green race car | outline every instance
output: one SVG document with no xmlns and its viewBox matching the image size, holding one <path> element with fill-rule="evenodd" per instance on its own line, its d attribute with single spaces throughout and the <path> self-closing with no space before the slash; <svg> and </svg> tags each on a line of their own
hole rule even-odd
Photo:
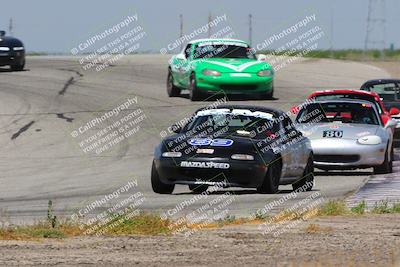
<svg viewBox="0 0 400 267">
<path fill-rule="evenodd" d="M 204 95 L 220 93 L 229 94 L 254 94 L 263 99 L 272 99 L 274 90 L 273 81 L 274 74 L 273 69 L 268 63 L 264 61 L 266 57 L 260 54 L 257 60 L 249 45 L 244 41 L 228 39 L 203 39 L 189 42 L 180 54 L 173 56 L 169 62 L 169 66 L 167 84 L 167 92 L 170 97 L 179 96 L 182 90 L 188 89 L 191 101 L 200 100 Z"/>
</svg>

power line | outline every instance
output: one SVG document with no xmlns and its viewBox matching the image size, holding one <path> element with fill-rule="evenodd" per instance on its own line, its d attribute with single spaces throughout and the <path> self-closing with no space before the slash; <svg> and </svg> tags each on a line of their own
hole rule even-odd
<svg viewBox="0 0 400 267">
<path fill-rule="evenodd" d="M 179 15 L 180 23 L 180 40 L 182 40 L 183 34 L 183 15 L 181 14 Z M 181 51 L 183 48 L 183 42 L 181 45 Z"/>
<path fill-rule="evenodd" d="M 211 25 L 212 17 L 211 11 L 210 13 L 209 11 L 208 21 L 208 25 Z M 211 34 L 211 27 L 208 27 L 208 38 L 210 38 Z"/>
<path fill-rule="evenodd" d="M 251 47 L 252 43 L 252 14 L 249 14 L 249 38 L 248 42 L 249 40 L 249 44 Z"/>
<path fill-rule="evenodd" d="M 9 23 L 9 35 L 12 36 L 13 34 L 13 22 L 12 18 L 10 18 Z"/>
<path fill-rule="evenodd" d="M 365 50 L 372 49 L 377 49 L 382 50 L 386 48 L 386 23 L 385 0 L 369 0 L 368 8 L 367 23 L 366 35 L 364 47 Z"/>
</svg>

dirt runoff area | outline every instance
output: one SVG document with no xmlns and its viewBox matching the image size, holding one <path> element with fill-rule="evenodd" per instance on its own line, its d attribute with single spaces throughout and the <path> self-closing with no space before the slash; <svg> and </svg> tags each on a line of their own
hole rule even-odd
<svg viewBox="0 0 400 267">
<path fill-rule="evenodd" d="M 198 231 L 189 236 L 183 234 L 151 236 L 97 237 L 80 237 L 57 240 L 51 239 L 44 239 L 37 241 L 0 241 L 0 266 L 21 265 L 57 265 L 61 266 L 83 264 L 113 266 L 165 266 L 201 266 L 205 265 L 220 266 L 254 266 L 258 265 L 273 266 L 400 266 L 400 214 L 389 214 L 385 215 L 343 216 L 316 218 L 291 225 L 291 227 L 277 227 L 274 231 L 261 224 L 250 224 L 229 226 Z"/>
</svg>

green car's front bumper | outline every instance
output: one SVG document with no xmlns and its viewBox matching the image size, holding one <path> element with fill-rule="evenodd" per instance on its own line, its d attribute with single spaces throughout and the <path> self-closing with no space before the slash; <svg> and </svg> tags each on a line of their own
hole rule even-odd
<svg viewBox="0 0 400 267">
<path fill-rule="evenodd" d="M 215 93 L 219 92 L 223 92 L 229 94 L 242 94 L 265 93 L 270 93 L 273 89 L 273 76 L 267 76 L 263 77 L 259 76 L 255 73 L 221 73 L 221 76 L 206 76 L 202 74 L 196 77 L 196 82 L 198 89 L 204 92 Z"/>
</svg>

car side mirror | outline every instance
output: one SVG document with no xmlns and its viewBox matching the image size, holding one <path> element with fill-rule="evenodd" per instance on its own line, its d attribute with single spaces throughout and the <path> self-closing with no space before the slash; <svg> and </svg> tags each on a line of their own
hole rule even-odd
<svg viewBox="0 0 400 267">
<path fill-rule="evenodd" d="M 175 58 L 178 60 L 183 61 L 181 60 L 186 60 L 186 58 L 184 54 L 178 54 L 178 56 L 177 54 Z"/>
<path fill-rule="evenodd" d="M 170 128 L 172 131 L 172 132 L 176 133 L 180 133 L 182 131 L 182 127 L 181 126 L 177 124 L 173 124 Z"/>
<path fill-rule="evenodd" d="M 391 119 L 386 123 L 385 128 L 392 128 L 396 126 L 397 124 L 397 122 L 395 120 Z"/>
<path fill-rule="evenodd" d="M 389 112 L 390 115 L 393 116 L 400 114 L 400 110 L 398 108 L 394 107 L 392 107 Z"/>
<path fill-rule="evenodd" d="M 258 61 L 267 61 L 267 56 L 264 54 L 259 54 L 256 56 Z"/>
<path fill-rule="evenodd" d="M 1 37 L 5 36 L 6 32 L 7 31 L 0 31 L 0 37 Z"/>
</svg>

